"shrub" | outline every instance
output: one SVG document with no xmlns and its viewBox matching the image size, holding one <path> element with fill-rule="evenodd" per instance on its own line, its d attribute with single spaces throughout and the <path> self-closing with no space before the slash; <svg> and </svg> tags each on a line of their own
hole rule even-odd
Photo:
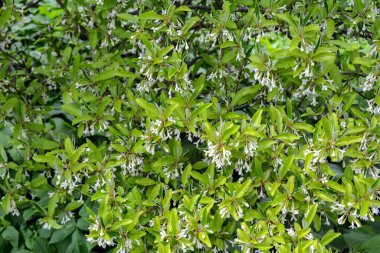
<svg viewBox="0 0 380 253">
<path fill-rule="evenodd" d="M 374 221 L 379 211 L 380 184 L 379 175 L 380 155 L 379 143 L 380 129 L 379 61 L 380 33 L 379 2 L 370 0 L 332 1 L 257 0 L 253 1 L 203 1 L 47 0 L 13 1 L 0 1 L 0 120 L 1 229 L 0 246 L 3 252 L 252 252 L 330 252 L 350 247 L 377 252 L 376 238 L 369 243 L 348 241 L 356 234 L 352 231 L 339 238 L 347 229 L 360 227 L 366 221 Z"/>
</svg>

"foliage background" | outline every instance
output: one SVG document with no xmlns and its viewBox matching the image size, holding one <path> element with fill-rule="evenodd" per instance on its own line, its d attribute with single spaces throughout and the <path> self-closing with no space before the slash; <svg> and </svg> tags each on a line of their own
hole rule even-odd
<svg viewBox="0 0 380 253">
<path fill-rule="evenodd" d="M 174 252 L 179 251 L 214 252 L 330 252 L 334 251 L 379 252 L 379 159 L 379 45 L 380 25 L 378 0 L 324 1 L 263 0 L 249 1 L 199 1 L 47 0 L 13 1 L 0 1 L 0 173 L 1 177 L 0 248 L 2 252 Z"/>
</svg>

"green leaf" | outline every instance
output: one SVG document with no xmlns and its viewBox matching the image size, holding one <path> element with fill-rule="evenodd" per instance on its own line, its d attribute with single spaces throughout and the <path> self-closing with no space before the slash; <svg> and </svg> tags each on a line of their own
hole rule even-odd
<svg viewBox="0 0 380 253">
<path fill-rule="evenodd" d="M 233 97 L 231 102 L 231 106 L 234 107 L 238 105 L 244 104 L 251 100 L 255 95 L 262 87 L 259 85 L 254 85 L 256 86 L 247 87 L 243 88 L 236 93 Z"/>
<path fill-rule="evenodd" d="M 267 135 L 266 137 L 265 133 L 258 131 L 256 131 L 251 128 L 247 128 L 245 132 L 242 134 L 245 135 L 261 138 L 267 138 Z"/>
<path fill-rule="evenodd" d="M 216 135 L 215 137 L 216 132 L 214 128 L 210 123 L 206 121 L 205 124 L 205 130 L 207 134 L 208 139 L 210 139 L 210 141 L 215 141 L 216 139 Z"/>
<path fill-rule="evenodd" d="M 362 202 L 361 200 L 360 207 L 360 218 L 363 219 L 365 215 L 366 216 L 367 214 L 369 209 L 370 203 L 371 202 L 367 200 L 363 200 Z"/>
<path fill-rule="evenodd" d="M 110 229 L 110 231 L 114 231 L 122 227 L 123 226 L 125 226 L 130 224 L 134 221 L 131 219 L 124 219 L 120 221 L 116 221 L 112 226 Z"/>
<path fill-rule="evenodd" d="M 50 239 L 49 244 L 53 244 L 64 240 L 67 237 L 73 233 L 76 228 L 75 223 L 76 222 L 71 222 L 67 224 L 61 229 L 57 230 L 56 229 L 53 233 Z"/>
<path fill-rule="evenodd" d="M 38 177 L 34 179 L 31 182 L 31 186 L 33 190 L 33 188 L 36 189 L 43 185 L 47 183 L 47 179 L 43 176 L 39 176 L 41 177 Z"/>
<path fill-rule="evenodd" d="M 367 57 L 358 57 L 354 58 L 352 62 L 353 64 L 357 64 L 362 65 L 368 67 L 372 67 L 373 64 L 375 60 L 371 58 Z"/>
<path fill-rule="evenodd" d="M 150 199 L 154 199 L 158 196 L 161 186 L 161 184 L 157 184 L 153 187 L 150 187 L 150 188 L 147 193 L 147 195 Z"/>
<path fill-rule="evenodd" d="M 33 237 L 32 240 L 32 248 L 33 252 L 44 253 L 48 253 L 50 252 L 49 247 L 48 241 L 42 238 L 38 237 Z"/>
<path fill-rule="evenodd" d="M 83 203 L 81 203 L 77 201 L 73 201 L 69 203 L 68 203 L 65 208 L 66 210 L 71 211 L 75 210 L 83 205 L 81 204 Z"/>
<path fill-rule="evenodd" d="M 157 184 L 157 182 L 149 178 L 137 178 L 135 181 L 136 183 L 144 186 L 148 186 Z"/>
<path fill-rule="evenodd" d="M 280 174 L 281 178 L 284 178 L 286 174 L 291 167 L 294 163 L 295 156 L 294 154 L 290 156 L 286 159 L 286 160 L 283 166 L 280 171 Z"/>
<path fill-rule="evenodd" d="M 206 110 L 213 104 L 210 103 L 206 103 L 208 104 L 202 104 L 197 107 L 190 115 L 190 120 L 194 119 L 197 116 Z"/>
<path fill-rule="evenodd" d="M 332 19 L 328 19 L 326 22 L 327 26 L 326 32 L 326 36 L 329 40 L 330 39 L 335 31 L 335 24 L 333 20 Z"/>
<path fill-rule="evenodd" d="M 316 54 L 313 56 L 313 60 L 316 62 L 324 62 L 331 61 L 335 60 L 336 56 L 334 53 L 328 52 L 322 52 L 317 54 Z"/>
<path fill-rule="evenodd" d="M 284 21 L 290 25 L 292 29 L 293 29 L 297 30 L 298 26 L 296 22 L 293 17 L 289 14 L 288 13 L 284 14 L 281 13 L 276 15 L 279 19 Z"/>
<path fill-rule="evenodd" d="M 77 107 L 71 104 L 63 104 L 62 107 L 63 110 L 77 117 L 81 117 L 82 115 L 82 111 Z"/>
<path fill-rule="evenodd" d="M 314 132 L 314 127 L 312 125 L 305 123 L 294 123 L 293 126 L 295 129 L 300 130 L 301 130 L 312 133 Z"/>
<path fill-rule="evenodd" d="M 339 192 L 344 193 L 345 193 L 345 188 L 341 185 L 337 183 L 334 181 L 329 180 L 329 181 L 325 184 L 329 187 Z"/>
<path fill-rule="evenodd" d="M 188 184 L 189 180 L 189 178 L 192 168 L 191 164 L 188 164 L 184 170 L 181 176 L 181 181 L 184 186 L 186 186 Z"/>
<path fill-rule="evenodd" d="M 65 64 L 69 64 L 67 63 L 69 62 L 72 50 L 72 48 L 70 47 L 66 47 L 63 53 L 63 61 Z"/>
<path fill-rule="evenodd" d="M 179 227 L 179 223 L 178 212 L 176 208 L 173 208 L 172 211 L 171 219 L 172 231 L 175 233 L 173 234 L 177 234 Z"/>
<path fill-rule="evenodd" d="M 12 226 L 8 226 L 2 233 L 2 237 L 6 240 L 10 242 L 14 250 L 18 248 L 19 240 L 19 232 Z"/>
<path fill-rule="evenodd" d="M 196 17 L 191 17 L 183 27 L 182 30 L 182 34 L 184 35 L 188 34 L 187 33 L 191 28 L 192 27 L 200 20 L 199 17 L 195 16 Z"/>
<path fill-rule="evenodd" d="M 16 107 L 19 102 L 20 101 L 16 98 L 11 98 L 9 99 L 4 103 L 2 107 L 2 111 L 7 112 L 5 111 L 11 110 Z"/>
<path fill-rule="evenodd" d="M 318 208 L 318 205 L 317 204 L 313 204 L 308 210 L 308 212 L 305 218 L 305 222 L 306 221 L 308 226 L 310 226 L 310 225 L 312 221 L 313 220 Z"/>
<path fill-rule="evenodd" d="M 226 41 L 222 43 L 220 47 L 223 49 L 226 48 L 231 47 L 235 47 L 236 45 L 237 44 L 233 41 Z"/>
<path fill-rule="evenodd" d="M 236 194 L 236 198 L 240 198 L 244 196 L 244 195 L 248 193 L 247 192 L 249 188 L 251 185 L 251 180 L 247 179 L 241 186 L 239 189 L 240 190 L 237 190 Z"/>
<path fill-rule="evenodd" d="M 59 199 L 59 194 L 56 192 L 55 191 L 49 201 L 48 206 L 48 216 L 50 217 L 54 217 L 54 214 L 56 209 L 57 203 Z"/>
<path fill-rule="evenodd" d="M 158 14 L 153 11 L 149 11 L 147 12 L 146 12 L 142 14 L 137 17 L 138 19 L 147 20 L 162 20 L 163 18 L 163 16 Z"/>
<path fill-rule="evenodd" d="M 87 146 L 87 144 L 84 144 L 82 145 L 71 155 L 70 160 L 70 164 L 74 165 L 75 164 L 76 164 L 80 157 L 84 152 Z"/>
<path fill-rule="evenodd" d="M 304 228 L 306 229 L 301 229 L 296 232 L 297 234 L 297 238 L 298 240 L 303 238 L 309 234 L 311 230 L 311 228 Z"/>
<path fill-rule="evenodd" d="M 144 109 L 149 116 L 154 119 L 157 119 L 159 114 L 158 109 L 152 104 L 141 98 L 137 98 L 136 101 L 137 104 Z"/>
<path fill-rule="evenodd" d="M 99 216 L 104 220 L 106 220 L 107 217 L 109 212 L 109 198 L 110 198 L 109 194 L 105 194 L 100 204 L 98 211 Z"/>
<path fill-rule="evenodd" d="M 328 202 L 334 202 L 335 200 L 334 198 L 326 193 L 321 191 L 315 190 L 313 193 L 318 197 Z"/>
<path fill-rule="evenodd" d="M 226 141 L 229 137 L 237 132 L 239 132 L 238 131 L 240 127 L 237 125 L 232 124 L 231 122 L 228 122 L 224 124 L 221 131 L 221 136 L 223 141 Z"/>
<path fill-rule="evenodd" d="M 351 107 L 355 101 L 356 98 L 358 94 L 355 92 L 348 92 L 350 93 L 345 93 L 344 96 L 345 97 L 344 102 L 345 103 L 342 110 L 343 113 L 347 112 Z"/>
<path fill-rule="evenodd" d="M 330 139 L 332 139 L 332 127 L 328 119 L 326 118 L 328 117 L 323 117 L 321 123 L 322 121 L 322 125 L 327 138 Z"/>
<path fill-rule="evenodd" d="M 70 154 L 74 153 L 75 149 L 73 144 L 71 140 L 71 138 L 66 138 L 64 143 L 65 147 L 65 150 Z"/>
<path fill-rule="evenodd" d="M 355 143 L 359 142 L 361 141 L 363 137 L 361 136 L 345 136 L 343 137 L 342 137 L 336 141 L 336 145 L 339 146 L 349 145 Z"/>
<path fill-rule="evenodd" d="M 280 134 L 274 137 L 276 139 L 278 139 L 284 141 L 294 142 L 295 140 L 299 140 L 300 138 L 300 137 L 294 134 L 288 133 L 283 133 L 281 134 Z"/>
<path fill-rule="evenodd" d="M 0 28 L 4 26 L 7 22 L 7 21 L 11 19 L 12 15 L 12 12 L 10 8 L 3 8 L 5 9 L 0 9 Z"/>
<path fill-rule="evenodd" d="M 365 250 L 366 253 L 377 253 L 379 249 L 380 245 L 379 240 L 380 242 L 380 235 L 377 235 L 370 238 L 365 241 L 364 242 L 361 246 L 362 249 Z"/>
<path fill-rule="evenodd" d="M 165 49 L 160 50 L 158 57 L 163 57 L 167 55 L 168 53 L 174 49 L 174 46 L 172 45 L 170 45 L 164 48 Z"/>
<path fill-rule="evenodd" d="M 2 209 L 6 215 L 7 213 L 8 215 L 10 207 L 11 203 L 11 198 L 9 194 L 5 194 L 5 195 L 2 201 L 1 205 L 2 207 Z"/>
<path fill-rule="evenodd" d="M 107 80 L 118 76 L 119 77 L 124 77 L 128 78 L 129 77 L 133 77 L 134 75 L 133 73 L 122 70 L 119 70 L 107 69 L 96 76 L 92 78 L 95 82 Z"/>
<path fill-rule="evenodd" d="M 229 63 L 235 59 L 236 59 L 238 53 L 237 49 L 232 49 L 234 50 L 230 50 L 225 53 L 222 59 L 222 63 L 225 64 L 225 63 Z"/>
<path fill-rule="evenodd" d="M 66 250 L 69 252 L 75 253 L 79 253 L 88 252 L 89 250 L 87 246 L 86 238 L 78 231 L 80 230 L 76 230 L 72 233 L 71 242 L 71 243 L 68 249 Z"/>
<path fill-rule="evenodd" d="M 206 246 L 210 248 L 212 247 L 212 245 L 207 233 L 204 231 L 200 231 L 198 234 L 198 238 L 204 243 L 205 243 Z"/>
<path fill-rule="evenodd" d="M 117 13 L 117 17 L 122 20 L 124 21 L 128 21 L 137 22 L 138 20 L 139 19 L 135 16 L 128 13 L 119 13 L 118 15 Z"/>
<path fill-rule="evenodd" d="M 60 146 L 60 144 L 54 141 L 46 139 L 42 139 L 38 138 L 39 139 L 35 139 L 33 144 L 34 144 L 35 147 L 38 148 L 45 150 L 50 150 L 55 149 Z"/>
<path fill-rule="evenodd" d="M 51 155 L 35 155 L 34 157 L 33 155 L 33 160 L 40 163 L 47 163 L 51 166 L 55 167 L 56 166 L 62 166 L 62 162 L 58 157 Z"/>
<path fill-rule="evenodd" d="M 170 105 L 170 106 L 166 108 L 165 113 L 165 119 L 168 119 L 172 114 L 173 116 L 173 111 L 175 111 L 175 109 L 180 105 L 176 104 L 174 104 Z"/>
<path fill-rule="evenodd" d="M 177 8 L 176 8 L 174 12 L 174 13 L 183 12 L 191 12 L 192 10 L 187 6 L 181 6 Z"/>
<path fill-rule="evenodd" d="M 342 234 L 338 232 L 334 232 L 333 228 L 332 230 L 331 228 L 329 231 L 325 233 L 321 239 L 321 244 L 324 246 L 328 245 L 330 243 L 335 239 L 339 237 Z"/>
<path fill-rule="evenodd" d="M 259 111 L 258 109 L 252 117 L 252 122 L 253 126 L 259 126 L 261 124 L 262 114 L 263 110 L 261 109 L 259 109 Z"/>
</svg>

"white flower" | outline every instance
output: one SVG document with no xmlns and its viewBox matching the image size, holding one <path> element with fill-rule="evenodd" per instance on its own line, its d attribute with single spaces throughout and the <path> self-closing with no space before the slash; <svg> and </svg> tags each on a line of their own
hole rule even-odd
<svg viewBox="0 0 380 253">
<path fill-rule="evenodd" d="M 297 234 L 295 232 L 293 228 L 288 228 L 290 229 L 286 229 L 287 232 L 289 236 L 293 237 L 291 238 L 296 238 L 297 236 Z"/>
<path fill-rule="evenodd" d="M 98 239 L 96 240 L 98 244 L 98 246 L 103 247 L 101 248 L 106 248 L 108 246 L 114 246 L 114 244 L 115 244 L 113 240 L 115 238 L 112 238 L 108 240 L 102 237 L 98 237 Z"/>
<path fill-rule="evenodd" d="M 51 229 L 51 225 L 47 222 L 44 222 L 42 227 L 43 229 L 50 230 Z"/>
<path fill-rule="evenodd" d="M 371 91 L 376 83 L 377 79 L 378 69 L 380 67 L 375 67 L 366 77 L 364 82 L 362 86 L 363 91 Z"/>
<path fill-rule="evenodd" d="M 15 201 L 12 199 L 11 200 L 11 204 L 9 210 L 10 213 L 14 216 L 19 216 L 20 214 L 17 208 Z"/>
<path fill-rule="evenodd" d="M 127 173 L 133 176 L 135 176 L 139 174 L 141 172 L 143 163 L 143 158 L 141 155 L 133 153 L 127 153 L 129 154 L 125 155 L 126 160 L 125 162 L 121 167 L 123 170 L 123 175 L 126 175 Z"/>
<path fill-rule="evenodd" d="M 330 224 L 329 220 L 327 216 L 325 216 L 326 222 L 325 220 L 325 225 L 329 226 L 331 223 Z"/>
<path fill-rule="evenodd" d="M 347 216 L 346 215 L 342 215 L 338 220 L 338 224 L 342 225 L 343 224 L 345 223 Z"/>
<path fill-rule="evenodd" d="M 250 156 L 251 157 L 255 156 L 254 155 L 255 150 L 258 148 L 258 145 L 256 141 L 249 141 L 245 143 L 244 152 L 245 154 Z"/>
<path fill-rule="evenodd" d="M 90 224 L 88 229 L 90 230 L 88 231 L 96 231 L 94 232 L 100 231 L 98 230 L 102 227 L 101 226 L 97 219 L 96 218 L 95 224 Z"/>
<path fill-rule="evenodd" d="M 354 229 L 356 228 L 354 222 L 351 222 L 351 226 L 350 224 L 349 228 Z"/>
<path fill-rule="evenodd" d="M 69 211 L 69 212 L 63 214 L 62 217 L 61 224 L 64 224 L 71 220 L 72 216 L 73 218 L 73 213 Z"/>
<path fill-rule="evenodd" d="M 255 71 L 254 78 L 262 85 L 267 87 L 269 91 L 272 91 L 273 88 L 277 87 L 275 78 L 273 74 L 269 71 L 266 71 L 262 72 L 257 69 L 255 69 Z"/>
<path fill-rule="evenodd" d="M 309 240 L 315 239 L 314 238 L 314 237 L 312 233 L 309 233 L 305 238 Z"/>
<path fill-rule="evenodd" d="M 208 148 L 209 149 L 205 150 L 205 154 L 211 161 L 211 163 L 215 163 L 217 168 L 220 169 L 226 165 L 230 165 L 231 163 L 230 159 L 231 153 L 230 151 L 226 149 L 223 145 L 219 146 L 217 144 L 213 144 L 212 142 L 208 140 Z"/>
<path fill-rule="evenodd" d="M 251 168 L 252 164 L 248 162 L 248 160 L 239 159 L 235 164 L 235 169 L 238 173 L 239 175 L 243 175 L 243 170 L 247 171 L 245 172 L 250 172 L 251 170 Z"/>
<path fill-rule="evenodd" d="M 220 214 L 222 218 L 227 217 L 227 219 L 230 215 L 227 209 L 227 207 L 222 207 L 224 208 L 220 209 Z"/>
</svg>

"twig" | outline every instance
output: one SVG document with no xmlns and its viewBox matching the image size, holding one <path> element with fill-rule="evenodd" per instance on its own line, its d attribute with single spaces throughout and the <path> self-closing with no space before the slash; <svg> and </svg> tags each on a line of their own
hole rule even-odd
<svg viewBox="0 0 380 253">
<path fill-rule="evenodd" d="M 194 10 L 198 10 L 211 11 L 212 9 L 212 7 L 204 5 L 187 5 L 190 9 Z M 236 9 L 236 12 L 248 12 L 249 8 L 247 7 L 240 7 Z M 222 8 L 215 6 L 217 7 L 214 7 L 215 10 L 219 10 Z"/>
<path fill-rule="evenodd" d="M 23 10 L 24 11 L 28 10 L 28 9 L 36 6 L 36 4 L 37 6 L 40 1 L 41 3 L 41 0 L 38 0 L 34 2 L 32 1 L 30 1 Z"/>
<path fill-rule="evenodd" d="M 346 75 L 357 76 L 367 77 L 366 76 L 364 73 L 350 72 L 341 72 L 342 75 Z"/>
<path fill-rule="evenodd" d="M 197 10 L 210 11 L 213 9 L 217 10 L 221 10 L 222 8 L 217 6 L 211 7 L 212 6 L 200 5 L 184 5 L 186 6 L 193 10 Z M 236 12 L 248 12 L 249 8 L 247 7 L 238 7 L 236 10 Z M 132 15 L 137 15 L 139 14 L 139 10 L 137 9 L 135 10 L 127 12 Z M 61 0 L 57 0 L 57 2 L 59 1 Z"/>
<path fill-rule="evenodd" d="M 57 0 L 55 1 L 59 4 L 62 9 L 64 9 L 65 8 L 64 4 L 61 0 Z"/>
<path fill-rule="evenodd" d="M 242 110 L 250 107 L 251 106 L 250 102 L 249 104 L 245 104 L 238 106 L 237 106 L 232 110 L 235 111 Z"/>
<path fill-rule="evenodd" d="M 187 63 L 187 67 L 189 68 L 194 64 L 200 59 L 202 59 L 202 57 L 200 56 L 196 56 L 196 57 L 191 60 L 191 61 Z"/>
</svg>

